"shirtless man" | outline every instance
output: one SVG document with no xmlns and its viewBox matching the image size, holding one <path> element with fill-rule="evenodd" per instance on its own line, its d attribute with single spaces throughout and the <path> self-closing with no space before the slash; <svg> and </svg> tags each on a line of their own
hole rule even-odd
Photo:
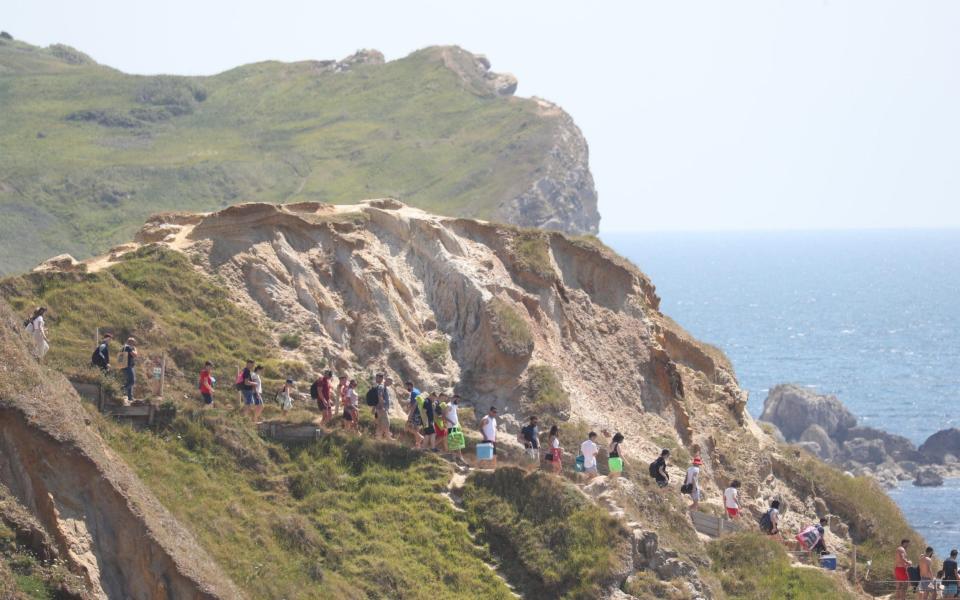
<svg viewBox="0 0 960 600">
<path fill-rule="evenodd" d="M 934 584 L 934 576 L 932 556 L 933 556 L 933 548 L 928 546 L 919 561 L 919 565 L 920 581 L 918 589 L 918 600 L 936 600 L 936 592 Z"/>
<path fill-rule="evenodd" d="M 907 548 L 910 543 L 908 539 L 903 539 L 896 551 L 894 567 L 894 578 L 896 581 L 896 591 L 895 596 L 896 600 L 906 600 L 909 581 L 909 576 L 906 568 L 913 564 L 907 557 Z"/>
</svg>

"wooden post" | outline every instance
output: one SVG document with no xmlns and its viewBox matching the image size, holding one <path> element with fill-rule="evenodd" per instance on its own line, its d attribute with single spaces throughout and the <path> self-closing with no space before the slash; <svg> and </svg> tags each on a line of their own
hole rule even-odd
<svg viewBox="0 0 960 600">
<path fill-rule="evenodd" d="M 100 330 L 98 326 L 95 331 L 95 344 L 99 346 L 100 340 L 100 334 L 99 332 Z"/>
<path fill-rule="evenodd" d="M 162 402 L 163 398 L 163 394 L 165 378 L 165 353 L 163 353 L 161 360 L 161 369 L 159 387 L 159 396 Z"/>
<path fill-rule="evenodd" d="M 856 587 L 857 583 L 857 550 L 856 545 L 852 545 L 852 571 L 853 583 Z"/>
</svg>

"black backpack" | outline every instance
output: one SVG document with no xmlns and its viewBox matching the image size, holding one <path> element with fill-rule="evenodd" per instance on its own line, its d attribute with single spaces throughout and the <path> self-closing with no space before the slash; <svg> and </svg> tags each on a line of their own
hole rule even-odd
<svg viewBox="0 0 960 600">
<path fill-rule="evenodd" d="M 315 380 L 311 385 L 309 391 L 310 397 L 315 400 L 319 398 L 319 380 Z"/>
<path fill-rule="evenodd" d="M 773 530 L 773 526 L 772 519 L 771 515 L 772 509 L 770 509 L 761 516 L 758 521 L 759 526 L 761 530 L 766 533 L 771 533 Z"/>
<path fill-rule="evenodd" d="M 104 361 L 99 351 L 100 346 L 98 345 L 93 352 L 91 359 L 91 363 L 96 366 L 101 367 L 105 366 Z"/>
<path fill-rule="evenodd" d="M 379 405 L 379 400 L 378 387 L 374 386 L 369 389 L 366 394 L 365 399 L 367 405 L 371 407 L 375 407 Z"/>
<path fill-rule="evenodd" d="M 649 473 L 651 477 L 655 478 L 659 478 L 659 459 L 658 459 L 649 464 Z"/>
</svg>

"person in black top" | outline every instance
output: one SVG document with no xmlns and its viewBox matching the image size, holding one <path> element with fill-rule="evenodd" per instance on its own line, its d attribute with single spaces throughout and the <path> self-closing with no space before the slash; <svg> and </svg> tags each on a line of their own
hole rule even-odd
<svg viewBox="0 0 960 600">
<path fill-rule="evenodd" d="M 943 587 L 943 598 L 956 598 L 960 597 L 960 589 L 958 589 L 958 549 L 952 549 L 948 558 L 943 561 L 943 575 L 942 579 Z"/>
<path fill-rule="evenodd" d="M 136 359 L 138 355 L 135 338 L 129 337 L 121 352 L 126 358 L 126 363 L 123 367 L 123 371 L 125 376 L 125 381 L 124 388 L 126 396 L 126 402 L 130 404 L 133 400 L 133 389 L 136 381 L 135 370 Z"/>
<path fill-rule="evenodd" d="M 529 424 L 520 429 L 520 441 L 523 443 L 527 457 L 535 461 L 539 460 L 539 439 L 538 420 L 536 416 L 531 416 L 529 420 Z"/>
<path fill-rule="evenodd" d="M 670 449 L 663 449 L 660 455 L 651 466 L 651 473 L 654 477 L 658 486 L 662 488 L 666 487 L 669 483 L 669 475 L 666 466 L 666 460 L 670 455 Z"/>
<path fill-rule="evenodd" d="M 109 343 L 112 339 L 112 334 L 106 333 L 92 355 L 91 360 L 92 364 L 105 372 L 109 369 L 110 362 L 109 353 Z"/>
</svg>

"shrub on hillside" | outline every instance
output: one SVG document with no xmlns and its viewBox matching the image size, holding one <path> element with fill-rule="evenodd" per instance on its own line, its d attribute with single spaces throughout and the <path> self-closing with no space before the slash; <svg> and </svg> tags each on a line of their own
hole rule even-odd
<svg viewBox="0 0 960 600">
<path fill-rule="evenodd" d="M 487 309 L 490 316 L 496 342 L 499 348 L 505 353 L 517 356 L 529 355 L 533 348 L 533 339 L 532 334 L 526 322 L 511 304 L 501 298 L 495 297 L 488 302 Z"/>
<path fill-rule="evenodd" d="M 570 408 L 570 399 L 554 369 L 546 363 L 530 367 L 527 376 L 527 394 L 529 402 L 525 412 L 535 415 L 547 415 L 564 419 L 569 418 Z"/>
</svg>

